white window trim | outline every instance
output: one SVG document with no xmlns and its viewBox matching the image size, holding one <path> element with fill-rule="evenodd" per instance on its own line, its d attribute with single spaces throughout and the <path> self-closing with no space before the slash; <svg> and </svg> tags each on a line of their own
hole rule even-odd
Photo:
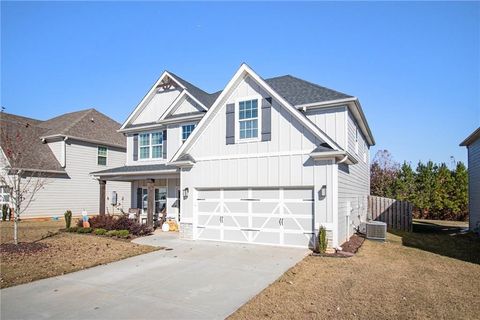
<svg viewBox="0 0 480 320">
<path fill-rule="evenodd" d="M 101 167 L 108 166 L 108 160 L 109 148 L 107 146 L 101 145 L 97 145 L 97 153 L 96 164 L 99 166 L 103 166 Z M 100 157 L 99 152 L 99 148 L 101 147 L 106 149 L 106 154 L 105 159 L 106 157 L 106 161 L 105 165 L 102 165 L 98 163 L 98 158 Z"/>
<path fill-rule="evenodd" d="M 195 130 L 197 126 L 197 123 L 195 122 L 191 122 L 187 123 L 182 123 L 180 126 L 180 140 L 182 143 L 183 144 L 188 138 L 184 140 L 183 139 L 183 128 L 184 126 L 193 125 L 194 127 L 194 128 L 190 134 L 189 137 L 193 132 L 193 130 Z"/>
<path fill-rule="evenodd" d="M 144 161 L 161 160 L 165 160 L 165 158 L 163 158 L 164 149 L 164 145 L 163 132 L 163 131 L 167 129 L 162 130 L 147 132 L 142 132 L 138 134 L 138 146 L 137 151 L 138 157 L 137 161 Z M 149 150 L 148 158 L 141 158 L 141 147 L 147 147 L 147 145 L 143 146 L 141 145 L 140 140 L 140 136 L 146 134 L 150 135 L 149 136 L 149 142 L 148 146 Z M 153 146 L 159 146 L 161 145 L 162 146 L 162 150 L 161 155 L 159 158 L 153 158 L 152 156 L 152 152 Z M 162 143 L 160 144 L 152 144 L 152 134 L 154 134 L 155 133 L 161 133 L 162 135 Z"/>
<path fill-rule="evenodd" d="M 242 143 L 257 142 L 261 141 L 262 123 L 262 101 L 263 97 L 260 95 L 253 95 L 249 96 L 246 96 L 235 99 L 235 143 Z M 258 133 L 257 137 L 253 138 L 246 138 L 240 139 L 239 111 L 239 103 L 243 101 L 254 100 L 258 100 L 257 107 Z"/>
</svg>

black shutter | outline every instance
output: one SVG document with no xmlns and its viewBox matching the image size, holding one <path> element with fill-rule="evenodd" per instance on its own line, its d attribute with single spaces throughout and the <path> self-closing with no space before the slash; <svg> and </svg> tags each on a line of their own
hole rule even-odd
<svg viewBox="0 0 480 320">
<path fill-rule="evenodd" d="M 138 209 L 142 209 L 142 188 L 137 188 L 137 206 L 136 206 Z"/>
<path fill-rule="evenodd" d="M 227 104 L 226 107 L 226 144 L 234 144 L 235 142 L 235 104 Z"/>
<path fill-rule="evenodd" d="M 133 137 L 133 161 L 137 161 L 138 159 L 138 134 L 134 134 Z"/>
<path fill-rule="evenodd" d="M 261 135 L 262 133 L 261 140 L 264 141 L 270 141 L 271 139 L 271 110 L 272 98 L 263 98 L 262 101 L 262 105 L 261 109 L 262 115 L 262 130 Z"/>
<path fill-rule="evenodd" d="M 163 133 L 163 148 L 162 146 L 163 154 L 163 158 L 166 159 L 167 157 L 167 130 L 164 130 Z"/>
</svg>

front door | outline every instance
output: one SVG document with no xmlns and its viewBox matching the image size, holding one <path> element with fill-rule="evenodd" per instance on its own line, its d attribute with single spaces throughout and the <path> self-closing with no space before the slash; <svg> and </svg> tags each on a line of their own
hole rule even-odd
<svg viewBox="0 0 480 320">
<path fill-rule="evenodd" d="M 155 222 L 158 218 L 158 214 L 163 212 L 163 210 L 166 210 L 167 187 L 156 187 L 155 190 L 155 201 L 154 220 Z M 147 215 L 148 201 L 148 189 L 146 188 L 142 188 L 142 215 L 145 216 Z"/>
</svg>

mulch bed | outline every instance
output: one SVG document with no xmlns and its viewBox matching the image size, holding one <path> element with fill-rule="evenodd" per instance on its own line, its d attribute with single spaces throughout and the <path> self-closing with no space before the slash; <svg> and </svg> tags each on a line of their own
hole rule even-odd
<svg viewBox="0 0 480 320">
<path fill-rule="evenodd" d="M 329 257 L 346 258 L 351 257 L 356 253 L 363 243 L 365 239 L 365 238 L 359 235 L 355 234 L 353 235 L 352 235 L 348 241 L 341 245 L 342 250 L 331 253 L 319 253 L 314 252 L 310 255 L 312 256 Z"/>
<path fill-rule="evenodd" d="M 16 245 L 12 243 L 6 243 L 0 244 L 0 253 L 5 254 L 30 254 L 46 250 L 49 246 L 49 245 L 45 243 L 35 242 L 28 243 L 24 242 L 21 242 Z"/>
<path fill-rule="evenodd" d="M 343 252 L 347 252 L 350 253 L 355 254 L 362 245 L 365 240 L 365 238 L 359 235 L 355 234 L 350 237 L 349 241 L 348 241 L 341 245 L 342 249 Z"/>
</svg>

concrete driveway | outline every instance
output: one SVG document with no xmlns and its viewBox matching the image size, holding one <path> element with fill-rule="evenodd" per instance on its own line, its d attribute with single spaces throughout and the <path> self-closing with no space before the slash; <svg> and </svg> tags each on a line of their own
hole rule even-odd
<svg viewBox="0 0 480 320">
<path fill-rule="evenodd" d="M 178 240 L 176 234 L 160 234 L 136 240 L 136 242 L 168 247 L 173 250 L 163 250 L 57 277 L 41 280 L 27 284 L 1 290 L 1 320 L 14 319 L 200 319 L 225 318 L 270 284 L 307 254 L 307 250 L 287 248 L 198 241 Z"/>
</svg>

